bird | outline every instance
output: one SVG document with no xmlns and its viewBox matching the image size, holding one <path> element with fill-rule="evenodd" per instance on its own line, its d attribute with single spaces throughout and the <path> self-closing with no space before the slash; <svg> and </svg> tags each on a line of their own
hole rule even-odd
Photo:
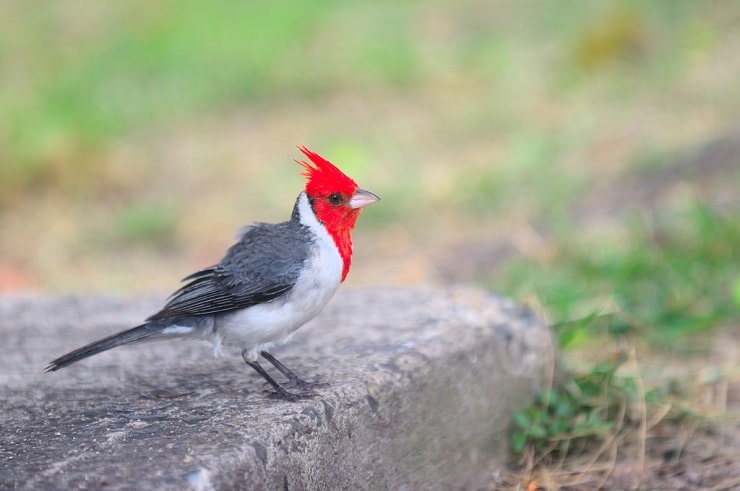
<svg viewBox="0 0 740 491">
<path fill-rule="evenodd" d="M 240 350 L 244 362 L 263 377 L 272 388 L 271 395 L 292 401 L 315 396 L 315 387 L 323 385 L 301 379 L 270 353 L 272 348 L 288 341 L 295 331 L 317 315 L 328 303 L 347 276 L 352 262 L 352 232 L 362 209 L 380 200 L 376 194 L 358 187 L 357 183 L 329 161 L 304 146 L 297 147 L 308 160 L 295 160 L 303 169 L 306 187 L 298 194 L 289 220 L 274 224 L 257 222 L 240 230 L 236 240 L 218 264 L 197 271 L 181 280 L 186 283 L 168 298 L 163 308 L 139 325 L 88 344 L 55 359 L 47 365 L 44 372 L 53 372 L 89 357 L 119 346 L 148 341 L 187 338 L 211 341 L 216 357 L 220 356 L 224 347 Z M 287 384 L 276 381 L 258 361 L 263 358 L 288 379 Z"/>
</svg>

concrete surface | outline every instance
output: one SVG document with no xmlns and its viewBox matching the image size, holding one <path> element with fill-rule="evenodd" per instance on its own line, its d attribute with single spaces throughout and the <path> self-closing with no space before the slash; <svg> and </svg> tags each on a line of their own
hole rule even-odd
<svg viewBox="0 0 740 491">
<path fill-rule="evenodd" d="M 157 310 L 164 298 L 0 296 L 0 426 L 0 489 L 442 489 L 474 487 L 498 468 L 507 457 L 507 432 L 512 409 L 528 404 L 533 390 L 546 381 L 553 365 L 553 342 L 550 332 L 533 314 L 498 296 L 470 288 L 441 289 L 347 290 L 340 292 L 321 316 L 300 330 L 291 343 L 273 353 L 302 377 L 330 383 L 316 399 L 292 403 L 266 398 L 263 381 L 235 355 L 214 360 L 209 344 L 192 341 L 171 341 L 118 348 L 54 373 L 41 373 L 47 362 L 70 349 L 130 326 Z"/>
</svg>

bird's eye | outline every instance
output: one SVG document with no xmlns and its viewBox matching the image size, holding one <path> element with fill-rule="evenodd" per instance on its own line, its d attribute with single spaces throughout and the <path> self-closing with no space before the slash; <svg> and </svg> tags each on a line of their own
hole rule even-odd
<svg viewBox="0 0 740 491">
<path fill-rule="evenodd" d="M 333 205 L 338 205 L 342 203 L 342 198 L 341 194 L 337 193 L 333 193 L 328 196 L 329 203 Z"/>
</svg>

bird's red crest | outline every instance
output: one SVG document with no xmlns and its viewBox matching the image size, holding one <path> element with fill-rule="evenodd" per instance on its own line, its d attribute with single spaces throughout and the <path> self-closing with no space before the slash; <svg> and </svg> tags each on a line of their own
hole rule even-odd
<svg viewBox="0 0 740 491">
<path fill-rule="evenodd" d="M 342 282 L 350 269 L 352 250 L 351 232 L 360 213 L 360 208 L 352 208 L 348 203 L 359 187 L 357 183 L 329 161 L 304 147 L 298 148 L 311 162 L 296 161 L 305 169 L 303 173 L 307 180 L 305 188 L 306 193 L 312 202 L 312 207 L 316 217 L 333 239 L 343 260 Z M 340 206 L 331 204 L 329 200 L 332 195 L 337 195 L 344 204 Z"/>
<path fill-rule="evenodd" d="M 345 174 L 333 164 L 321 156 L 302 146 L 298 149 L 309 159 L 311 163 L 303 161 L 296 161 L 305 169 L 302 175 L 307 178 L 306 187 L 306 191 L 309 196 L 319 196 L 328 194 L 334 192 L 341 192 L 350 195 L 355 192 L 358 187 L 357 183 Z"/>
</svg>

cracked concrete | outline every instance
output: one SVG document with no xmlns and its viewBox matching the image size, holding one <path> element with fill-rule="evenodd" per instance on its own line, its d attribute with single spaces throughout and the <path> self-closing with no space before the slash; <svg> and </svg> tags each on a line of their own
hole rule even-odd
<svg viewBox="0 0 740 491">
<path fill-rule="evenodd" d="M 532 313 L 497 295 L 471 288 L 347 290 L 339 293 L 327 309 L 276 353 L 285 364 L 305 378 L 329 383 L 316 399 L 292 403 L 266 398 L 263 381 L 235 355 L 214 360 L 208 343 L 171 341 L 118 348 L 49 375 L 41 372 L 48 360 L 90 341 L 135 324 L 159 308 L 164 298 L 0 296 L 0 399 L 3 409 L 0 418 L 0 488 L 25 489 L 234 489 L 443 489 L 473 487 L 498 469 L 507 458 L 508 427 L 512 410 L 528 404 L 535 389 L 548 381 L 554 365 L 554 343 L 550 332 Z"/>
</svg>

